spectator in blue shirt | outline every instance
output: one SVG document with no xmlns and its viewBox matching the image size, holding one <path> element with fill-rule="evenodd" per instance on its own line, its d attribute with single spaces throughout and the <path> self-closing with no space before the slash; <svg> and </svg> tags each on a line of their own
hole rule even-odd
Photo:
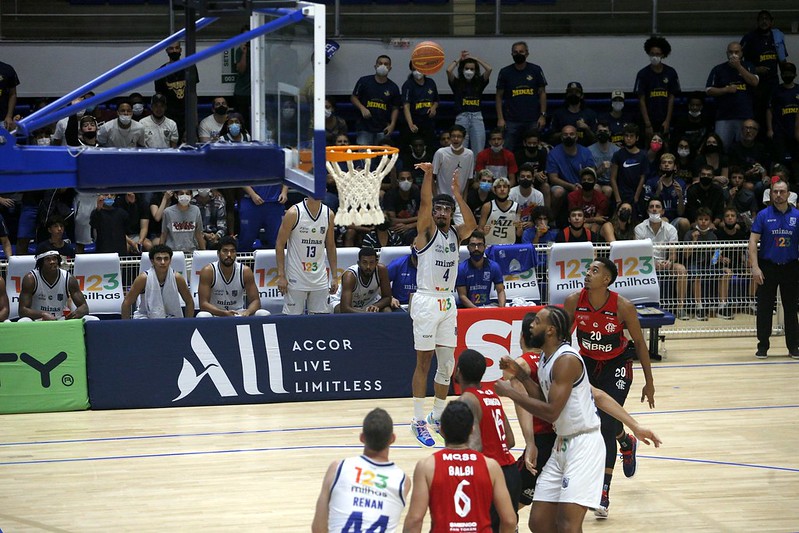
<svg viewBox="0 0 799 533">
<path fill-rule="evenodd" d="M 497 127 L 505 129 L 505 147 L 512 151 L 516 149 L 521 142 L 522 135 L 532 126 L 536 126 L 540 129 L 544 128 L 546 124 L 547 108 L 546 79 L 540 66 L 526 61 L 529 54 L 528 45 L 522 41 L 512 44 L 512 56 L 514 63 L 501 69 L 497 79 L 496 94 Z"/>
<path fill-rule="evenodd" d="M 504 279 L 499 265 L 485 256 L 486 241 L 484 233 L 476 229 L 471 233 L 467 246 L 470 257 L 459 264 L 456 282 L 456 288 L 460 300 L 459 307 L 466 308 L 484 307 L 491 305 L 490 296 L 492 283 L 496 287 L 498 307 L 506 307 L 506 297 L 504 287 Z"/>
<path fill-rule="evenodd" d="M 716 115 L 715 130 L 726 146 L 731 146 L 733 142 L 739 139 L 742 122 L 754 116 L 753 103 L 753 93 L 759 82 L 759 77 L 755 74 L 753 64 L 743 60 L 742 47 L 738 42 L 731 42 L 727 48 L 727 61 L 714 67 L 709 75 L 706 85 L 706 93 L 715 99 L 717 107 Z"/>
<path fill-rule="evenodd" d="M 577 189 L 580 182 L 580 174 L 583 168 L 594 166 L 594 159 L 589 149 L 577 143 L 578 136 L 576 127 L 567 124 L 561 130 L 561 144 L 552 149 L 548 156 L 546 170 L 550 184 L 551 206 L 556 219 L 568 193 Z"/>
<path fill-rule="evenodd" d="M 791 358 L 799 360 L 799 321 L 797 317 L 797 300 L 799 296 L 799 218 L 799 211 L 788 203 L 789 187 L 787 182 L 778 178 L 772 183 L 770 193 L 771 203 L 758 213 L 752 225 L 748 248 L 751 264 L 753 281 L 758 286 L 757 295 L 757 334 L 758 342 L 755 356 L 760 359 L 765 359 L 769 348 L 773 317 L 772 312 L 776 299 L 776 291 L 780 289 L 784 311 L 785 327 L 785 341 Z"/>
<path fill-rule="evenodd" d="M 401 100 L 399 87 L 387 77 L 391 67 L 391 59 L 385 55 L 381 55 L 376 59 L 375 74 L 361 77 L 356 84 L 350 99 L 352 103 L 361 113 L 361 118 L 358 122 L 356 144 L 361 145 L 379 145 L 384 137 L 388 137 L 396 128 Z"/>
<path fill-rule="evenodd" d="M 388 266 L 388 271 L 392 294 L 392 301 L 391 305 L 392 309 L 396 309 L 402 306 L 407 306 L 413 293 L 415 293 L 417 288 L 417 253 L 413 245 L 411 247 L 411 253 L 405 256 L 393 260 Z"/>
<path fill-rule="evenodd" d="M 428 149 L 432 151 L 435 140 L 435 118 L 439 102 L 439 97 L 435 81 L 414 68 L 412 62 L 409 65 L 411 72 L 401 89 L 405 126 L 402 132 L 402 146 L 409 145 L 414 136 L 420 136 L 424 139 Z"/>
<path fill-rule="evenodd" d="M 657 131 L 668 137 L 672 119 L 675 95 L 680 92 L 679 78 L 675 69 L 661 62 L 671 54 L 671 46 L 664 37 L 652 36 L 644 42 L 644 49 L 650 60 L 650 65 L 640 70 L 636 77 L 634 91 L 639 99 L 639 108 L 645 132 L 645 141 L 649 141 Z"/>
</svg>

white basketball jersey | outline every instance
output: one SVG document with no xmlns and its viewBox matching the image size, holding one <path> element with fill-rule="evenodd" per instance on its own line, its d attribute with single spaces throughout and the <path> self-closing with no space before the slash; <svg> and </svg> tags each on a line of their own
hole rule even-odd
<svg viewBox="0 0 799 533">
<path fill-rule="evenodd" d="M 446 234 L 436 229 L 434 236 L 422 250 L 418 250 L 417 282 L 418 292 L 438 293 L 454 291 L 458 264 L 459 254 L 458 247 L 459 241 L 456 230 L 452 226 Z"/>
<path fill-rule="evenodd" d="M 542 356 L 539 364 L 538 373 L 539 381 L 544 395 L 548 400 L 552 379 L 552 369 L 555 363 L 560 356 L 575 357 L 580 361 L 582 368 L 582 374 L 575 382 L 566 404 L 554 424 L 555 432 L 561 437 L 567 437 L 600 428 L 600 421 L 594 401 L 585 365 L 582 359 L 570 345 L 564 343 L 550 356 Z"/>
<path fill-rule="evenodd" d="M 49 313 L 54 315 L 58 318 L 62 318 L 64 309 L 68 307 L 68 282 L 70 274 L 66 271 L 59 268 L 57 271 L 59 275 L 56 281 L 51 285 L 42 277 L 39 269 L 35 269 L 30 272 L 34 275 L 35 285 L 31 305 L 31 309 Z"/>
<path fill-rule="evenodd" d="M 289 287 L 294 290 L 311 291 L 328 288 L 328 279 L 326 250 L 325 245 L 327 232 L 333 230 L 329 226 L 329 208 L 322 203 L 318 215 L 314 218 L 307 207 L 307 200 L 295 205 L 298 211 L 298 219 L 296 224 L 292 229 L 287 245 L 285 269 Z"/>
<path fill-rule="evenodd" d="M 392 462 L 388 463 L 375 462 L 364 456 L 344 459 L 340 464 L 331 491 L 329 506 L 329 517 L 328 532 L 351 531 L 379 531 L 389 533 L 396 531 L 399 525 L 399 519 L 405 504 L 403 493 L 406 477 L 404 472 Z"/>
<path fill-rule="evenodd" d="M 353 265 L 346 270 L 350 272 L 356 277 L 356 284 L 352 296 L 352 307 L 359 308 L 364 308 L 377 302 L 381 297 L 379 278 L 376 268 L 367 283 L 363 283 L 358 265 Z M 338 296 L 340 300 L 341 284 L 339 284 Z"/>
<path fill-rule="evenodd" d="M 217 308 L 230 311 L 237 311 L 247 308 L 246 295 L 246 291 L 244 286 L 243 271 L 242 265 L 236 260 L 233 265 L 233 272 L 230 279 L 226 281 L 219 265 L 219 260 L 211 264 L 214 271 L 214 280 L 211 288 L 210 303 Z"/>
<path fill-rule="evenodd" d="M 516 241 L 516 228 L 514 224 L 519 219 L 518 210 L 519 208 L 517 202 L 512 202 L 510 206 L 507 210 L 502 210 L 498 205 L 495 199 L 490 204 L 490 212 L 487 220 L 487 224 L 490 228 L 485 237 L 486 245 L 505 244 L 514 244 Z"/>
</svg>

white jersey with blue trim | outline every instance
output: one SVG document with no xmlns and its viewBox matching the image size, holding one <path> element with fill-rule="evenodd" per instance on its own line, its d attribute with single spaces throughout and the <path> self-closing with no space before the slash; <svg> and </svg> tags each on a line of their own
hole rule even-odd
<svg viewBox="0 0 799 533">
<path fill-rule="evenodd" d="M 345 459 L 340 463 L 331 490 L 329 505 L 328 532 L 353 531 L 382 531 L 388 533 L 396 531 L 399 525 L 399 519 L 406 502 L 403 495 L 406 481 L 406 474 L 392 462 L 382 463 L 374 461 L 362 455 Z"/>
<path fill-rule="evenodd" d="M 358 264 L 348 267 L 347 271 L 351 272 L 356 277 L 356 284 L 352 294 L 352 307 L 363 309 L 375 303 L 381 299 L 380 281 L 376 267 L 368 281 L 364 283 L 360 275 L 360 269 Z M 337 297 L 340 301 L 343 282 L 339 284 Z"/>
<path fill-rule="evenodd" d="M 431 293 L 452 293 L 455 288 L 459 255 L 459 240 L 456 230 L 451 226 L 446 234 L 437 228 L 433 237 L 423 249 L 417 251 L 417 291 Z"/>
<path fill-rule="evenodd" d="M 291 231 L 287 244 L 285 267 L 289 288 L 294 290 L 311 291 L 324 289 L 328 288 L 328 267 L 326 249 L 326 233 L 333 230 L 329 225 L 329 208 L 322 203 L 316 218 L 311 214 L 308 208 L 307 201 L 304 200 L 296 205 L 298 212 L 297 222 Z"/>
<path fill-rule="evenodd" d="M 62 318 L 63 310 L 68 307 L 68 283 L 70 274 L 61 268 L 57 269 L 58 277 L 55 282 L 51 284 L 45 280 L 38 268 L 31 271 L 33 275 L 35 283 L 31 304 L 31 309 L 56 315 L 57 318 Z"/>
<path fill-rule="evenodd" d="M 219 260 L 211 264 L 214 271 L 214 279 L 212 283 L 210 299 L 210 304 L 218 308 L 229 311 L 238 311 L 247 308 L 246 293 L 243 276 L 243 267 L 238 261 L 234 261 L 233 266 L 233 272 L 229 280 L 226 280 L 220 267 Z"/>
<path fill-rule="evenodd" d="M 553 425 L 558 436 L 567 437 L 595 430 L 600 427 L 600 421 L 594 401 L 584 362 L 579 354 L 568 344 L 564 343 L 551 355 L 542 354 L 538 369 L 538 377 L 544 395 L 548 401 L 552 380 L 552 370 L 556 361 L 561 357 L 575 357 L 579 360 L 582 367 L 581 376 L 574 382 L 572 390 L 564 408 Z"/>
</svg>

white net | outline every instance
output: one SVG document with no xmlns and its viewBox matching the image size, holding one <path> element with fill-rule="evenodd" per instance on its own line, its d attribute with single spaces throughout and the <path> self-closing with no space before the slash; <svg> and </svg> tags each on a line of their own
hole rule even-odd
<svg viewBox="0 0 799 533">
<path fill-rule="evenodd" d="M 340 206 L 335 216 L 335 224 L 340 226 L 359 225 L 378 225 L 384 222 L 385 218 L 379 203 L 381 184 L 384 178 L 392 169 L 398 157 L 398 153 L 365 158 L 362 168 L 357 168 L 351 160 L 341 163 L 326 161 L 326 167 L 329 173 L 334 177 L 338 190 Z M 380 159 L 377 167 L 372 171 L 373 161 Z M 364 152 L 371 153 L 371 149 Z M 346 152 L 351 153 L 352 149 Z"/>
</svg>

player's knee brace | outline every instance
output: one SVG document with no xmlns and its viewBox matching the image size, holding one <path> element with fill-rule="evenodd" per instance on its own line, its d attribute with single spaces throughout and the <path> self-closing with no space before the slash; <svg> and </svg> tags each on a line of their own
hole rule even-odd
<svg viewBox="0 0 799 533">
<path fill-rule="evenodd" d="M 454 347 L 444 347 L 440 346 L 435 348 L 437 363 L 437 369 L 434 378 L 434 382 L 442 385 L 449 386 L 455 365 L 454 355 L 455 349 Z"/>
</svg>

